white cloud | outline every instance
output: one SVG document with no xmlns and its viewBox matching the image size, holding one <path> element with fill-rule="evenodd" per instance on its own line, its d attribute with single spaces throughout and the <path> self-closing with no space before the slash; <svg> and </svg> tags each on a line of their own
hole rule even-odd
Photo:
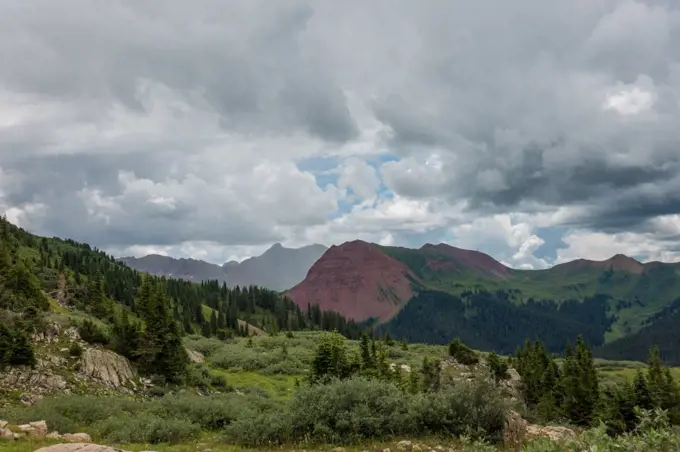
<svg viewBox="0 0 680 452">
<path fill-rule="evenodd" d="M 364 160 L 357 157 L 349 157 L 337 170 L 339 176 L 338 185 L 340 189 L 350 188 L 360 200 L 370 200 L 374 199 L 380 186 L 380 179 L 374 167 L 370 165 Z"/>
<path fill-rule="evenodd" d="M 628 232 L 608 234 L 602 232 L 582 231 L 572 231 L 563 237 L 562 241 L 566 243 L 567 247 L 558 249 L 556 263 L 561 263 L 580 258 L 595 260 L 605 260 L 617 254 L 625 254 L 639 259 L 644 262 L 651 261 L 674 262 L 680 260 L 680 251 L 668 249 L 669 243 L 659 239 L 654 233 L 638 233 Z"/>
</svg>

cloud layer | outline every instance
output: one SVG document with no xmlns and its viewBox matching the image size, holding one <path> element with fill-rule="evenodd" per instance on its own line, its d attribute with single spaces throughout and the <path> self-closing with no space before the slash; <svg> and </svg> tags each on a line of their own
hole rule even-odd
<svg viewBox="0 0 680 452">
<path fill-rule="evenodd" d="M 423 4 L 403 0 L 349 1 L 142 1 L 93 2 L 85 0 L 10 2 L 0 4 L 0 149 L 0 212 L 37 233 L 78 238 L 118 254 L 156 252 L 221 261 L 259 253 L 276 241 L 293 246 L 316 242 L 330 244 L 356 238 L 407 246 L 442 241 L 488 252 L 514 267 L 539 268 L 576 257 L 606 258 L 619 251 L 646 260 L 680 260 L 680 32 L 680 6 L 672 0 L 477 1 L 433 0 Z"/>
</svg>

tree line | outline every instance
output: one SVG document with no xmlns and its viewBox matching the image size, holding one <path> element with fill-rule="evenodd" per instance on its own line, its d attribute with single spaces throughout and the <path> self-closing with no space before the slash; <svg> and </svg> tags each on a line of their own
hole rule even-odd
<svg viewBox="0 0 680 452">
<path fill-rule="evenodd" d="M 638 411 L 657 409 L 666 411 L 672 424 L 680 424 L 680 389 L 674 379 L 669 368 L 661 362 L 658 347 L 653 347 L 649 352 L 647 371 L 638 369 L 634 381 L 618 386 L 601 382 L 596 369 L 591 348 L 579 336 L 574 346 L 567 344 L 560 365 L 557 360 L 540 341 L 527 341 L 508 361 L 521 374 L 525 402 L 535 415 L 545 421 L 565 420 L 578 426 L 589 427 L 604 423 L 611 435 L 632 431 L 638 423 Z"/>
</svg>

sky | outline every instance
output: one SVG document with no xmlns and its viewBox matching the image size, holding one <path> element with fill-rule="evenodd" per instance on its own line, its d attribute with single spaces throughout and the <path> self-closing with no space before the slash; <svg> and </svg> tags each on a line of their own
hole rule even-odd
<svg viewBox="0 0 680 452">
<path fill-rule="evenodd" d="M 543 268 L 576 258 L 605 259 L 620 252 L 643 260 L 680 261 L 680 4 L 675 0 L 371 0 L 281 0 L 115 0 L 3 0 L 0 11 L 0 214 L 34 233 L 82 240 L 118 256 L 156 253 L 220 263 L 259 254 L 276 242 L 293 247 L 316 243 L 330 245 L 356 239 L 409 247 L 441 242 L 485 252 L 514 268 Z"/>
</svg>

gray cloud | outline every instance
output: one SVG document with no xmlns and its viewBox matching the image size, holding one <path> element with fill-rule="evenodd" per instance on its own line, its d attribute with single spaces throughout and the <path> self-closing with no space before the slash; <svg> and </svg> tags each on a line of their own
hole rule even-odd
<svg viewBox="0 0 680 452">
<path fill-rule="evenodd" d="M 611 232 L 655 229 L 658 216 L 680 213 L 680 133 L 680 10 L 673 0 L 477 1 L 432 0 L 424 4 L 404 0 L 332 1 L 199 0 L 195 2 L 135 0 L 103 3 L 37 0 L 31 3 L 11 1 L 0 4 L 0 87 L 0 174 L 12 183 L 0 183 L 0 207 L 17 209 L 24 223 L 39 232 L 76 237 L 119 249 L 136 245 L 168 246 L 189 240 L 256 246 L 289 238 L 315 240 L 327 234 L 389 234 L 378 239 L 416 241 L 405 228 L 404 206 L 377 203 L 370 212 L 338 212 L 340 202 L 367 201 L 385 183 L 416 214 L 417 236 L 428 240 L 461 222 L 501 213 L 545 214 L 567 207 L 570 214 L 554 222 L 568 226 Z M 332 155 L 339 165 L 327 173 L 342 175 L 328 187 L 316 186 L 313 166 L 300 171 L 295 162 Z M 376 171 L 360 162 L 388 149 L 391 158 Z"/>
</svg>

